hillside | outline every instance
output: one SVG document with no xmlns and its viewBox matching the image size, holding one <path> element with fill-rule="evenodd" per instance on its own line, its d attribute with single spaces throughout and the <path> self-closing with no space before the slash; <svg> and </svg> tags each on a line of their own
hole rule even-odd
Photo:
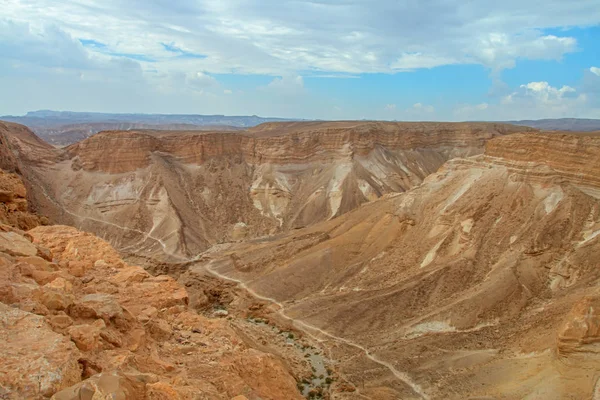
<svg viewBox="0 0 600 400">
<path fill-rule="evenodd" d="M 128 364 L 114 364 L 113 352 L 136 339 L 111 321 L 96 325 L 67 307 L 65 312 L 76 326 L 88 325 L 106 334 L 88 351 L 77 346 L 78 331 L 60 327 L 61 342 L 86 353 L 82 378 L 99 379 L 98 372 L 115 370 L 125 374 L 110 378 L 136 387 L 155 356 L 175 368 L 144 381 L 142 396 L 149 398 L 153 390 L 175 390 L 182 399 L 196 389 L 215 400 L 241 394 L 249 398 L 293 398 L 300 395 L 338 399 L 462 399 L 466 398 L 531 399 L 593 398 L 597 385 L 597 364 L 600 243 L 600 135 L 592 133 L 545 132 L 509 125 L 481 123 L 390 123 L 345 121 L 270 123 L 239 132 L 158 131 L 140 130 L 103 132 L 61 150 L 49 146 L 21 125 L 0 124 L 2 167 L 20 173 L 31 193 L 25 194 L 12 174 L 3 189 L 15 192 L 0 218 L 25 230 L 50 221 L 72 225 L 107 239 L 126 259 L 142 262 L 146 270 L 126 264 L 107 242 L 69 227 L 38 227 L 28 232 L 38 252 L 53 252 L 60 277 L 73 284 L 73 305 L 92 292 L 109 293 L 141 322 L 149 303 L 179 296 L 174 316 L 156 305 L 157 331 L 144 325 L 150 338 L 142 353 L 128 348 L 127 359 L 140 360 L 132 376 Z M 38 297 L 12 283 L 4 302 L 36 315 Z M 186 319 L 232 317 L 203 323 L 210 327 L 180 340 L 181 311 Z M 3 281 L 33 286 L 21 267 Z M 216 343 L 202 352 L 190 348 L 191 339 Z M 75 384 L 68 393 L 80 393 L 83 386 L 70 378 L 53 391 Z M 45 274 L 32 274 L 38 286 L 46 285 Z M 84 260 L 112 258 L 104 264 Z M 209 370 L 196 369 L 196 365 L 212 365 Z"/>
<path fill-rule="evenodd" d="M 568 131 L 583 132 L 600 131 L 600 119 L 562 118 L 560 119 L 551 119 L 529 120 L 509 121 L 509 123 L 513 123 L 517 125 L 530 127 L 543 130 L 556 131 Z"/>
<path fill-rule="evenodd" d="M 317 343 L 298 335 L 292 348 L 284 339 L 292 332 L 268 332 L 247 318 L 250 309 L 261 309 L 261 303 L 227 285 L 219 285 L 222 294 L 237 299 L 238 307 L 225 311 L 207 297 L 200 313 L 190 306 L 186 288 L 167 275 L 151 275 L 141 267 L 127 264 L 109 244 L 94 235 L 66 226 L 40 226 L 41 219 L 26 211 L 25 189 L 18 176 L 0 170 L 0 295 L 0 398 L 5 399 L 42 399 L 63 400 L 90 399 L 121 399 L 134 400 L 167 399 L 191 400 L 200 398 L 217 400 L 280 399 L 303 399 L 297 382 L 310 379 L 315 363 L 303 356 L 309 351 L 313 354 L 321 352 Z M 345 383 L 328 367 L 329 386 L 334 388 Z M 306 390 L 323 390 L 320 386 L 307 385 Z"/>
<path fill-rule="evenodd" d="M 335 219 L 278 237 L 238 244 L 204 256 L 202 260 L 190 268 L 189 279 L 206 273 L 206 269 L 246 283 L 255 292 L 281 304 L 286 315 L 302 322 L 304 328 L 326 342 L 344 375 L 367 397 L 382 399 L 413 398 L 584 399 L 595 393 L 598 377 L 590 372 L 598 365 L 596 344 L 599 340 L 598 326 L 600 230 L 600 137 L 557 133 L 526 133 L 497 137 L 487 142 L 484 155 L 448 161 L 439 171 L 427 177 L 422 184 L 405 193 L 390 194 Z"/>
<path fill-rule="evenodd" d="M 387 193 L 403 192 L 417 185 L 449 159 L 480 154 L 487 140 L 497 136 L 529 129 L 499 124 L 391 123 L 355 122 L 319 123 L 269 123 L 243 132 L 217 132 L 113 131 L 100 133 L 62 150 L 31 156 L 18 137 L 12 138 L 21 157 L 30 168 L 26 176 L 40 212 L 57 222 L 70 224 L 110 239 L 111 243 L 123 252 L 175 261 L 195 255 L 218 243 L 272 234 L 306 226 L 336 217 Z"/>
</svg>

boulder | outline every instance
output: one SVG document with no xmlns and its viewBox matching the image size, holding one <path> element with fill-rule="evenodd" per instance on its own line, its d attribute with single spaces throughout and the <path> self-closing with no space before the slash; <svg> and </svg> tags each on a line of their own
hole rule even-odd
<svg viewBox="0 0 600 400">
<path fill-rule="evenodd" d="M 106 326 L 102 320 L 98 320 L 91 324 L 86 324 L 71 326 L 68 330 L 69 335 L 78 348 L 82 351 L 91 351 L 99 349 L 102 347 L 101 336 L 101 331 Z"/>
<path fill-rule="evenodd" d="M 158 382 L 147 385 L 147 398 L 150 400 L 178 400 L 182 398 L 177 391 L 170 385 L 164 382 Z"/>
<path fill-rule="evenodd" d="M 44 318 L 0 303 L 0 361 L 0 386 L 8 391 L 8 398 L 20 398 L 25 399 L 52 396 L 55 392 L 72 385 L 79 381 L 81 376 L 81 369 L 78 361 L 80 354 L 74 344 L 66 337 L 52 331 L 51 327 L 45 322 Z"/>
<path fill-rule="evenodd" d="M 73 287 L 72 283 L 65 279 L 61 277 L 57 277 L 59 278 L 56 278 L 50 282 L 44 285 L 45 288 L 61 291 L 65 293 L 71 293 L 73 289 Z"/>
<path fill-rule="evenodd" d="M 45 306 L 50 310 L 66 310 L 73 302 L 73 296 L 67 294 L 62 291 L 44 287 L 41 297 L 41 303 Z"/>
<path fill-rule="evenodd" d="M 142 282 L 146 279 L 151 277 L 151 275 L 141 267 L 133 266 L 129 267 L 126 267 L 122 269 L 115 275 L 110 279 L 111 282 L 121 286 L 127 286 L 136 283 Z"/>
<path fill-rule="evenodd" d="M 121 286 L 123 289 L 119 294 L 119 299 L 122 304 L 136 316 L 149 306 L 151 306 L 159 310 L 180 305 L 187 306 L 188 302 L 188 295 L 186 290 L 179 283 L 169 276 L 148 277 L 134 285 L 129 285 L 125 287 Z"/>
<path fill-rule="evenodd" d="M 152 338 L 160 342 L 167 340 L 172 336 L 173 332 L 171 327 L 165 320 L 156 318 L 151 320 L 147 324 L 147 329 L 150 334 Z"/>
<path fill-rule="evenodd" d="M 558 356 L 563 359 L 565 358 L 588 359 L 592 356 L 594 362 L 598 362 L 598 348 L 600 345 L 600 295 L 595 296 L 586 296 L 573 306 L 558 334 L 557 351 Z"/>
<path fill-rule="evenodd" d="M 114 371 L 112 372 L 105 372 L 97 374 L 73 386 L 59 392 L 54 395 L 50 400 L 135 400 L 145 400 L 145 383 L 123 374 Z"/>
<path fill-rule="evenodd" d="M 48 323 L 55 329 L 62 330 L 67 328 L 72 325 L 73 325 L 73 321 L 68 315 L 64 314 L 60 314 L 58 315 L 54 315 L 50 317 L 49 316 Z"/>
<path fill-rule="evenodd" d="M 36 256 L 38 251 L 35 245 L 28 240 L 23 236 L 15 232 L 0 232 L 0 251 L 4 252 L 13 256 Z"/>
<path fill-rule="evenodd" d="M 80 318 L 90 318 L 92 319 L 101 318 L 107 323 L 118 318 L 123 318 L 123 309 L 112 295 L 103 293 L 95 293 L 84 296 L 70 308 L 69 312 L 73 317 Z"/>
</svg>

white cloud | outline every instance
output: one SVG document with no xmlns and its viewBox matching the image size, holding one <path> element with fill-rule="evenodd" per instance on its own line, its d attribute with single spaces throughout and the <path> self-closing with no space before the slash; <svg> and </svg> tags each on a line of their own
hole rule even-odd
<svg viewBox="0 0 600 400">
<path fill-rule="evenodd" d="M 576 40 L 568 35 L 549 35 L 542 33 L 545 28 L 579 26 L 596 24 L 600 19 L 600 9 L 594 0 L 546 0 L 541 6 L 538 0 L 509 0 L 502 2 L 466 2 L 458 0 L 435 0 L 419 3 L 418 7 L 407 1 L 383 0 L 375 3 L 362 0 L 346 0 L 342 2 L 310 2 L 262 0 L 182 0 L 175 3 L 158 0 L 125 2 L 92 0 L 84 2 L 57 2 L 53 0 L 14 0 L 3 3 L 3 18 L 12 21 L 28 22 L 34 29 L 43 31 L 45 26 L 59 26 L 74 38 L 87 40 L 87 52 L 138 55 L 145 68 L 154 68 L 163 72 L 195 69 L 213 73 L 247 73 L 279 76 L 305 71 L 348 74 L 410 70 L 452 64 L 479 63 L 496 70 L 512 67 L 517 58 L 556 59 L 576 49 Z"/>
<path fill-rule="evenodd" d="M 428 55 L 420 53 L 403 53 L 396 61 L 391 64 L 391 69 L 406 70 L 411 70 L 423 68 L 433 68 L 438 66 L 454 64 L 458 62 L 454 59 L 444 56 Z"/>
<path fill-rule="evenodd" d="M 222 92 L 227 95 L 231 95 L 233 93 L 232 90 L 228 89 L 226 89 Z"/>
<path fill-rule="evenodd" d="M 304 82 L 302 76 L 285 76 L 281 77 L 278 77 L 272 80 L 263 90 L 276 94 L 289 96 L 290 95 L 298 95 L 304 93 Z"/>
<path fill-rule="evenodd" d="M 217 80 L 213 77 L 204 72 L 197 72 L 193 73 L 187 74 L 185 82 L 188 87 L 193 90 L 199 91 L 203 91 L 206 89 L 218 86 Z"/>
<path fill-rule="evenodd" d="M 433 106 L 429 105 L 425 105 L 421 103 L 415 103 L 412 107 L 407 110 L 408 112 L 427 113 L 433 113 L 435 110 Z"/>
<path fill-rule="evenodd" d="M 544 80 L 520 85 L 517 90 L 503 97 L 498 104 L 490 104 L 484 103 L 476 105 L 462 105 L 455 108 L 454 114 L 457 119 L 466 120 L 507 120 L 576 117 L 592 117 L 599 111 L 590 108 L 588 95 L 584 93 L 577 93 L 576 89 L 570 86 L 554 87 Z"/>
<path fill-rule="evenodd" d="M 559 59 L 569 52 L 578 51 L 577 42 L 568 32 L 555 28 L 596 25 L 600 19 L 600 8 L 595 0 L 544 0 L 507 0 L 503 2 L 467 2 L 459 0 L 431 0 L 420 2 L 393 0 L 296 1 L 292 0 L 182 0 L 175 2 L 160 0 L 133 0 L 126 2 L 114 0 L 59 1 L 51 0 L 0 0 L 0 85 L 5 95 L 0 98 L 0 109 L 4 112 L 22 112 L 36 107 L 87 108 L 135 111 L 184 111 L 256 113 L 322 117 L 337 104 L 343 104 L 346 117 L 389 115 L 379 104 L 368 109 L 341 98 L 305 100 L 302 106 L 289 100 L 289 109 L 280 103 L 280 96 L 308 98 L 303 77 L 356 77 L 363 73 L 393 73 L 446 65 L 473 64 L 483 65 L 495 73 L 514 66 L 517 59 Z M 560 98 L 552 91 L 538 93 L 529 88 L 518 88 L 517 95 L 508 94 L 503 100 L 515 107 L 526 99 L 531 103 L 546 95 L 549 101 L 568 103 L 577 98 L 590 104 L 589 90 L 598 90 L 598 66 L 585 71 L 588 89 L 577 88 L 578 92 L 563 92 Z M 257 74 L 271 76 L 274 80 L 260 89 L 244 88 L 244 95 L 236 88 L 224 89 L 216 79 L 217 74 Z M 418 118 L 434 118 L 439 111 L 430 106 L 407 108 L 400 98 L 396 114 Z M 475 105 L 462 105 L 471 107 L 473 113 L 488 113 L 492 120 L 501 118 L 491 113 L 498 110 L 493 104 L 483 111 Z M 227 108 L 219 108 L 219 100 L 203 101 L 209 92 L 221 98 Z M 29 103 L 22 97 L 20 86 L 28 86 Z M 104 95 L 88 96 L 93 88 Z M 227 90 L 234 90 L 236 95 L 227 97 Z"/>
<path fill-rule="evenodd" d="M 550 101 L 554 99 L 560 99 L 564 97 L 569 93 L 577 92 L 575 88 L 565 85 L 560 88 L 556 87 L 552 87 L 548 82 L 542 81 L 537 82 L 531 82 L 527 84 L 520 85 L 520 89 L 525 89 L 525 96 L 532 96 L 544 101 Z"/>
<path fill-rule="evenodd" d="M 520 34 L 510 35 L 506 33 L 492 33 L 482 36 L 471 44 L 472 47 L 469 52 L 475 62 L 482 64 L 491 68 L 495 71 L 499 71 L 506 68 L 513 68 L 518 58 L 539 59 L 560 59 L 563 55 L 577 50 L 577 41 L 571 37 L 559 37 L 552 35 L 541 35 L 539 31 L 531 30 Z"/>
<path fill-rule="evenodd" d="M 397 104 L 388 104 L 383 108 L 387 111 L 395 111 L 397 106 L 395 105 Z"/>
</svg>

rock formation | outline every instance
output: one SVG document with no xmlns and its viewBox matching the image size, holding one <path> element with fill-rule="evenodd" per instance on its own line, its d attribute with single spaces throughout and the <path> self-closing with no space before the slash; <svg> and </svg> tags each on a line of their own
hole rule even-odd
<svg viewBox="0 0 600 400">
<path fill-rule="evenodd" d="M 203 262 L 223 275 L 248 283 L 251 289 L 284 305 L 286 314 L 328 334 L 323 337 L 333 349 L 341 371 L 358 387 L 366 380 L 362 393 L 372 398 L 591 398 L 597 385 L 598 345 L 600 338 L 597 283 L 600 276 L 600 172 L 600 135 L 585 136 L 554 133 L 529 133 L 497 137 L 487 142 L 484 155 L 451 160 L 409 192 L 384 196 L 340 217 L 277 238 L 238 244 L 205 256 Z"/>
<path fill-rule="evenodd" d="M 57 400 L 78 399 L 95 394 L 101 398 L 146 399 L 193 399 L 197 398 L 228 399 L 240 394 L 272 399 L 301 398 L 296 387 L 296 382 L 279 359 L 249 347 L 223 319 L 211 320 L 188 309 L 187 291 L 169 276 L 150 276 L 143 268 L 126 265 L 108 244 L 95 236 L 64 226 L 35 227 L 29 233 L 34 243 L 28 242 L 26 237 L 14 232 L 1 232 L 2 247 L 0 257 L 3 262 L 0 292 L 1 339 L 4 345 L 0 351 L 0 388 L 3 398 L 52 398 Z M 51 261 L 35 255 L 52 253 Z"/>
<path fill-rule="evenodd" d="M 295 379 L 282 358 L 259 350 L 226 319 L 211 319 L 197 313 L 188 307 L 188 295 L 184 287 L 168 276 L 152 276 L 142 268 L 126 264 L 109 244 L 93 235 L 67 226 L 38 226 L 26 233 L 8 225 L 0 225 L 0 397 L 4 399 L 40 399 L 71 400 L 87 398 L 136 399 L 229 399 L 234 398 L 301 399 Z M 0 186 L 10 194 L 5 196 L 21 204 L 25 193 L 18 177 L 3 172 L 0 176 Z M 35 215 L 23 219 L 24 210 L 19 216 L 4 220 L 21 226 L 35 220 Z"/>
<path fill-rule="evenodd" d="M 175 261 L 188 258 L 224 241 L 237 240 L 241 224 L 245 224 L 243 236 L 249 238 L 286 231 L 336 217 L 387 193 L 403 192 L 419 184 L 447 160 L 481 153 L 485 142 L 493 137 L 530 129 L 508 125 L 485 123 L 415 123 L 338 122 L 334 123 L 278 123 L 266 124 L 241 132 L 185 132 L 139 131 L 104 132 L 61 150 L 28 144 L 18 135 L 12 138 L 17 152 L 29 169 L 24 173 L 38 211 L 56 222 L 69 224 L 100 235 L 124 252 Z"/>
<path fill-rule="evenodd" d="M 65 399 L 92 397 L 212 399 L 290 399 L 322 395 L 337 399 L 432 399 L 445 398 L 552 399 L 597 397 L 600 329 L 598 280 L 600 276 L 600 135 L 541 132 L 502 124 L 446 123 L 307 122 L 266 124 L 241 132 L 104 132 L 64 149 L 53 149 L 20 126 L 0 124 L 0 160 L 9 172 L 0 174 L 0 217 L 5 224 L 0 228 L 0 337 L 5 345 L 0 356 L 0 396 Z M 48 226 L 35 212 L 106 238 L 61 225 Z M 322 386 L 314 362 L 335 379 Z M 121 254 L 146 264 L 147 270 L 122 261 Z M 18 172 L 26 180 L 25 190 L 14 173 Z"/>
</svg>

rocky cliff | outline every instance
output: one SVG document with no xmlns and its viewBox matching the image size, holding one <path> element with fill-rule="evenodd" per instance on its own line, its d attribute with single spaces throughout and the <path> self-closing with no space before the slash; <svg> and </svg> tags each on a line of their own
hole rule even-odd
<svg viewBox="0 0 600 400">
<path fill-rule="evenodd" d="M 231 278 L 247 282 L 251 289 L 284 305 L 286 314 L 303 322 L 307 329 L 321 336 L 333 349 L 341 370 L 367 397 L 382 398 L 592 398 L 599 376 L 590 372 L 599 361 L 596 343 L 600 342 L 597 309 L 600 243 L 600 184 L 597 171 L 600 141 L 598 136 L 529 133 L 497 137 L 487 142 L 485 154 L 450 161 L 409 192 L 387 195 L 340 217 L 277 238 L 241 244 L 204 256 L 203 265 Z"/>
<path fill-rule="evenodd" d="M 7 225 L 0 225 L 0 397 L 4 399 L 50 399 L 59 400 L 94 399 L 122 399 L 135 400 L 158 399 L 302 399 L 296 383 L 305 373 L 310 375 L 306 361 L 273 343 L 268 346 L 252 338 L 250 325 L 239 317 L 212 318 L 196 313 L 190 306 L 186 289 L 169 276 L 152 276 L 142 268 L 126 264 L 109 244 L 93 235 L 65 226 L 39 226 L 26 232 Z M 7 179 L 14 182 L 18 177 L 0 174 L 0 184 Z"/>
<path fill-rule="evenodd" d="M 335 122 L 268 124 L 242 132 L 105 132 L 63 150 L 50 148 L 24 128 L 3 124 L 1 160 L 26 178 L 30 204 L 54 219 L 100 235 L 107 241 L 67 226 L 38 226 L 26 233 L 12 225 L 0 228 L 0 305 L 2 350 L 1 396 L 76 399 L 84 396 L 138 398 L 228 399 L 234 397 L 283 399 L 322 395 L 338 399 L 462 398 L 535 399 L 592 398 L 596 397 L 599 334 L 598 297 L 600 238 L 599 136 L 540 132 L 497 124 Z M 0 174 L 0 191 L 6 191 L 3 221 L 29 229 L 43 220 L 27 220 L 24 192 L 15 175 Z M 125 263 L 107 240 L 131 260 L 152 260 L 147 270 Z"/>
<path fill-rule="evenodd" d="M 402 192 L 419 184 L 447 160 L 482 153 L 485 142 L 494 137 L 529 129 L 509 125 L 481 123 L 399 123 L 364 122 L 306 123 L 269 123 L 241 132 L 185 132 L 139 131 L 103 132 L 45 158 L 52 165 L 32 166 L 26 175 L 40 212 L 59 222 L 71 224 L 100 235 L 125 252 L 163 258 L 173 261 L 187 258 L 205 250 L 217 243 L 272 234 L 306 226 L 341 215 L 387 193 Z"/>
</svg>

